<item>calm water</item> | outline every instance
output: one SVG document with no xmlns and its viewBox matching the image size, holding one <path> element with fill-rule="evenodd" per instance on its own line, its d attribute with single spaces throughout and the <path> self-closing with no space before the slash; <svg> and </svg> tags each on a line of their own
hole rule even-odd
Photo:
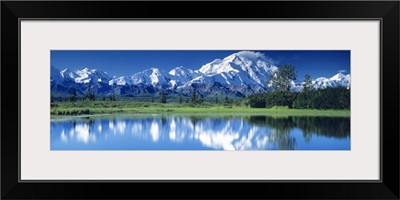
<svg viewBox="0 0 400 200">
<path fill-rule="evenodd" d="M 218 117 L 143 115 L 119 115 L 107 117 L 83 117 L 60 121 L 51 120 L 51 150 L 350 150 L 350 118 L 312 117 L 289 117 L 279 118 L 263 116 L 232 116 Z"/>
</svg>

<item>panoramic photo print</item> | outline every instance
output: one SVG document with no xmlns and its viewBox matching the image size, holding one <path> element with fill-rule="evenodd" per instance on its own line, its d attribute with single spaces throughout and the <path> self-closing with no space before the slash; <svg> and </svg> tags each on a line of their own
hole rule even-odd
<svg viewBox="0 0 400 200">
<path fill-rule="evenodd" d="M 350 141 L 350 51 L 346 50 L 51 50 L 50 67 L 50 150 L 264 150 L 351 150 Z"/>
</svg>

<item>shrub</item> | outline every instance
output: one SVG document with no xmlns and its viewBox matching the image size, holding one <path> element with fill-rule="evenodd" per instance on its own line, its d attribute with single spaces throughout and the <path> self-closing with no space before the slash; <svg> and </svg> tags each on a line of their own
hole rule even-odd
<svg viewBox="0 0 400 200">
<path fill-rule="evenodd" d="M 267 95 L 264 94 L 253 94 L 248 97 L 248 101 L 247 104 L 252 108 L 265 108 L 266 106 L 266 100 L 265 96 Z"/>
</svg>

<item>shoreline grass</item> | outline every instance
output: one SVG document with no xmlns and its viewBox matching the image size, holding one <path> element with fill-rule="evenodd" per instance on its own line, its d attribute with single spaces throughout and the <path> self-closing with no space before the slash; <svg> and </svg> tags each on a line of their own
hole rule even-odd
<svg viewBox="0 0 400 200">
<path fill-rule="evenodd" d="M 215 115 L 248 115 L 293 116 L 321 116 L 344 117 L 350 117 L 350 110 L 327 110 L 305 109 L 292 109 L 279 107 L 271 108 L 252 108 L 244 106 L 228 106 L 230 107 L 219 105 L 203 105 L 200 107 L 192 107 L 188 104 L 166 103 L 168 104 L 137 102 L 123 102 L 93 101 L 94 102 L 86 101 L 80 102 L 62 102 L 52 103 L 51 106 L 50 113 L 52 118 L 56 118 L 58 116 L 87 116 L 98 115 L 121 114 L 192 114 Z"/>
</svg>

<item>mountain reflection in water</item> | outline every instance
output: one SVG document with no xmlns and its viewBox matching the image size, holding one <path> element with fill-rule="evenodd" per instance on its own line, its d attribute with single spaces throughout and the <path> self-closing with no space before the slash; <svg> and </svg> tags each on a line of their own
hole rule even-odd
<svg viewBox="0 0 400 200">
<path fill-rule="evenodd" d="M 117 116 L 110 118 L 77 118 L 72 120 L 51 122 L 51 150 L 350 150 L 350 118 L 340 117 L 281 117 L 259 116 L 229 116 L 213 117 L 191 116 L 133 115 L 131 116 Z"/>
</svg>

